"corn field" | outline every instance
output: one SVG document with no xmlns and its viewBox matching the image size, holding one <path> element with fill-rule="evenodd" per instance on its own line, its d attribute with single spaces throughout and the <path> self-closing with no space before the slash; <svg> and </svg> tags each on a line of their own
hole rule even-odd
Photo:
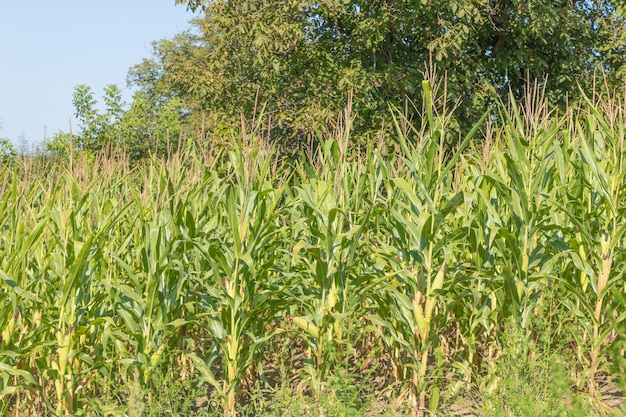
<svg viewBox="0 0 626 417">
<path fill-rule="evenodd" d="M 371 146 L 357 154 L 351 143 L 349 112 L 305 162 L 283 161 L 270 146 L 261 145 L 262 128 L 252 126 L 237 144 L 209 152 L 191 146 L 167 160 L 154 159 L 132 169 L 116 159 L 87 160 L 78 155 L 66 166 L 37 166 L 27 160 L 0 169 L 0 416 L 137 415 L 172 381 L 186 381 L 206 393 L 207 402 L 196 406 L 197 415 L 241 416 L 255 386 L 278 389 L 283 383 L 315 406 L 303 415 L 325 415 L 322 399 L 330 393 L 329 382 L 342 373 L 355 375 L 358 384 L 372 386 L 383 402 L 401 401 L 408 415 L 445 413 L 453 399 L 486 375 L 508 346 L 507 331 L 517 328 L 524 346 L 542 346 L 520 355 L 548 355 L 552 346 L 561 346 L 570 359 L 577 390 L 591 400 L 601 398 L 600 377 L 624 371 L 626 186 L 625 103 L 595 95 L 563 112 L 552 111 L 539 94 L 529 94 L 526 102 L 490 109 L 468 135 L 450 144 L 446 128 L 450 116 L 435 105 L 425 82 L 425 112 L 420 125 L 404 119 L 401 112 L 390 110 L 395 146 Z"/>
</svg>

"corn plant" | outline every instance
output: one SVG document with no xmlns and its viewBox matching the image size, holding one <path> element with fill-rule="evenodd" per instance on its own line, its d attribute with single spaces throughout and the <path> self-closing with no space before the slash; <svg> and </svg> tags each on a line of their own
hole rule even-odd
<svg viewBox="0 0 626 417">
<path fill-rule="evenodd" d="M 451 187 L 452 171 L 462 152 L 478 129 L 478 123 L 463 141 L 459 149 L 446 160 L 445 155 L 445 131 L 439 118 L 435 119 L 429 82 L 425 81 L 423 85 L 427 109 L 426 126 L 426 138 L 415 146 L 409 144 L 397 122 L 396 127 L 403 152 L 402 158 L 409 181 L 402 177 L 393 179 L 387 204 L 390 215 L 390 245 L 397 248 L 398 261 L 395 265 L 399 287 L 388 285 L 386 297 L 380 297 L 379 314 L 369 318 L 392 335 L 395 342 L 408 352 L 410 362 L 413 404 L 416 415 L 422 415 L 426 404 L 428 359 L 438 340 L 435 329 L 446 326 L 447 312 L 439 297 L 444 288 L 447 264 L 452 260 L 452 251 L 444 248 L 456 246 L 455 241 L 463 237 L 464 230 L 446 222 L 446 216 L 453 214 L 464 200 L 463 193 L 454 193 Z M 436 409 L 439 395 L 438 386 L 432 385 L 430 391 L 432 409 Z"/>
<path fill-rule="evenodd" d="M 3 268 L 2 274 L 17 305 L 14 315 L 16 320 L 22 316 L 21 309 L 29 310 L 28 319 L 21 320 L 21 335 L 10 335 L 6 331 L 7 342 L 15 345 L 15 354 L 22 350 L 29 350 L 29 360 L 21 365 L 37 371 L 39 389 L 45 392 L 53 385 L 55 394 L 54 402 L 44 398 L 49 408 L 53 408 L 57 414 L 73 413 L 81 403 L 75 393 L 85 381 L 86 372 L 97 360 L 89 356 L 93 345 L 87 336 L 99 322 L 97 313 L 100 300 L 97 293 L 98 281 L 95 277 L 101 272 L 103 247 L 109 232 L 124 213 L 124 209 L 100 212 L 96 200 L 89 198 L 89 194 L 75 187 L 71 177 L 63 176 L 57 184 L 44 189 L 40 199 L 35 198 L 33 204 L 38 205 L 38 210 L 31 212 L 27 219 L 40 219 L 29 233 L 23 229 L 29 225 L 25 222 L 15 229 L 29 237 L 14 240 L 24 251 L 13 251 L 8 258 L 10 264 Z M 72 204 L 55 204 L 59 201 Z"/>
<path fill-rule="evenodd" d="M 561 247 L 567 255 L 569 264 L 576 273 L 563 275 L 561 281 L 571 296 L 562 302 L 573 312 L 584 329 L 584 333 L 574 335 L 582 347 L 584 339 L 590 337 L 590 351 L 587 357 L 589 373 L 589 391 L 593 396 L 596 392 L 595 376 L 599 369 L 600 354 L 604 346 L 623 328 L 626 313 L 618 301 L 623 290 L 624 271 L 618 267 L 623 261 L 624 233 L 626 229 L 624 215 L 626 196 L 624 192 L 624 118 L 622 108 L 606 113 L 618 118 L 617 126 L 610 123 L 599 111 L 590 100 L 586 98 L 587 110 L 584 127 L 576 122 L 574 148 L 578 154 L 571 155 L 570 163 L 573 168 L 567 190 L 552 200 L 553 205 L 566 214 L 568 222 L 562 226 L 563 239 Z"/>
<path fill-rule="evenodd" d="M 525 354 L 530 365 L 556 348 L 578 359 L 571 369 L 587 374 L 575 381 L 600 401 L 598 375 L 610 371 L 609 352 L 618 350 L 625 328 L 624 292 L 625 232 L 624 109 L 609 98 L 587 99 L 558 114 L 538 93 L 522 104 L 500 103 L 500 113 L 486 114 L 457 145 L 452 135 L 454 120 L 427 81 L 423 83 L 424 112 L 418 126 L 393 110 L 389 116 L 396 134 L 395 152 L 385 156 L 371 143 L 362 154 L 352 133 L 350 107 L 334 128 L 334 135 L 320 142 L 310 160 L 281 160 L 261 136 L 262 115 L 249 126 L 242 121 L 243 144 L 215 152 L 191 145 L 166 160 L 152 159 L 128 171 L 125 159 L 73 154 L 69 169 L 24 159 L 0 168 L 0 415 L 69 415 L 142 413 L 127 400 L 151 405 L 167 383 L 158 375 L 174 376 L 183 383 L 217 398 L 225 416 L 241 414 L 251 386 L 270 389 L 279 384 L 299 392 L 304 402 L 309 392 L 320 415 L 332 411 L 336 378 L 357 374 L 364 384 L 396 381 L 376 388 L 410 400 L 415 415 L 445 412 L 446 402 L 467 387 L 492 392 L 506 388 L 507 378 L 492 377 L 500 358 L 508 354 Z M 276 377 L 271 340 L 275 337 L 294 350 L 295 366 Z M 385 378 L 371 379 L 365 369 L 383 369 Z M 513 325 L 517 338 L 502 336 Z M 509 343 L 527 343 L 520 350 Z"/>
<path fill-rule="evenodd" d="M 283 231 L 281 201 L 283 190 L 274 187 L 260 176 L 248 183 L 250 188 L 225 183 L 215 207 L 210 207 L 213 215 L 201 239 L 196 239 L 193 243 L 202 255 L 202 272 L 199 290 L 202 294 L 198 312 L 213 339 L 206 355 L 202 357 L 194 352 L 188 353 L 204 380 L 210 383 L 223 399 L 224 416 L 236 416 L 239 387 L 249 368 L 258 362 L 260 349 L 278 329 L 276 323 L 277 314 L 285 308 L 281 288 L 281 281 L 277 279 L 276 265 L 283 255 L 280 249 Z M 221 379 L 214 375 L 212 365 L 217 359 L 221 360 L 222 370 Z M 237 167 L 240 154 L 231 154 L 232 165 Z"/>
<path fill-rule="evenodd" d="M 325 141 L 318 156 L 317 168 L 301 172 L 300 183 L 293 187 L 294 192 L 292 210 L 293 223 L 291 229 L 293 242 L 290 268 L 292 285 L 289 294 L 293 307 L 292 321 L 298 334 L 307 344 L 307 358 L 305 365 L 315 394 L 323 395 L 327 376 L 347 363 L 348 358 L 357 356 L 354 335 L 359 327 L 364 325 L 363 316 L 372 306 L 372 296 L 389 277 L 387 251 L 379 234 L 385 221 L 382 211 L 384 176 L 381 171 L 385 165 L 379 154 L 373 153 L 364 161 L 349 162 L 346 157 L 347 141 L 344 130 L 334 137 Z"/>
<path fill-rule="evenodd" d="M 36 390 L 42 388 L 31 366 L 39 351 L 46 348 L 41 345 L 44 340 L 41 331 L 41 311 L 45 306 L 42 299 L 38 297 L 35 286 L 23 272 L 33 260 L 29 255 L 39 250 L 41 243 L 40 238 L 46 226 L 46 220 L 34 221 L 30 215 L 35 215 L 34 210 L 29 207 L 20 216 L 20 208 L 25 206 L 25 199 L 38 200 L 37 192 L 33 190 L 25 195 L 21 193 L 17 174 L 3 171 L 3 179 L 5 185 L 0 202 L 0 242 L 0 286 L 2 290 L 0 297 L 0 338 L 0 365 L 2 378 L 0 382 L 0 411 L 3 415 L 7 412 L 8 400 L 13 396 L 19 397 L 21 390 Z"/>
</svg>

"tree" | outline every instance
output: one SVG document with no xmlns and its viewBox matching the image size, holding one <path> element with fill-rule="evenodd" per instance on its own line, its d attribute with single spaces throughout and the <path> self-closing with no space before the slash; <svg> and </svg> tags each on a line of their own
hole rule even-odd
<svg viewBox="0 0 626 417">
<path fill-rule="evenodd" d="M 268 104 L 280 127 L 287 125 L 291 134 L 316 128 L 334 118 L 345 103 L 348 91 L 353 90 L 361 128 L 375 127 L 388 101 L 399 102 L 405 97 L 418 98 L 424 65 L 432 58 L 447 75 L 450 98 L 463 100 L 459 116 L 470 123 L 489 103 L 511 91 L 519 99 L 528 83 L 538 80 L 545 88 L 554 104 L 563 104 L 567 95 L 577 95 L 579 83 L 585 89 L 595 70 L 607 71 L 613 86 L 619 86 L 625 71 L 626 20 L 616 2 L 607 0 L 446 0 L 437 2 L 418 0 L 351 1 L 347 0 L 297 1 L 291 0 L 241 1 L 217 0 L 211 1 L 175 0 L 193 10 L 203 10 L 203 17 L 195 21 L 196 33 L 189 32 L 175 39 L 157 44 L 155 58 L 134 69 L 132 80 L 146 82 L 144 70 L 158 64 L 163 71 L 157 79 L 162 88 L 194 103 L 194 108 L 235 113 L 241 111 L 249 117 L 260 102 Z"/>
<path fill-rule="evenodd" d="M 115 85 L 109 85 L 104 88 L 104 111 L 99 111 L 92 89 L 85 85 L 80 85 L 75 88 L 73 100 L 79 131 L 73 135 L 60 131 L 44 145 L 49 153 L 60 158 L 66 158 L 69 153 L 76 150 L 94 153 L 103 152 L 124 152 L 133 162 L 146 157 L 150 154 L 163 155 L 178 148 L 181 136 L 182 122 L 185 110 L 181 101 L 175 98 L 158 101 L 151 100 L 149 91 L 139 91 L 134 94 L 132 102 L 129 107 L 122 101 L 121 90 Z"/>
<path fill-rule="evenodd" d="M 17 153 L 11 141 L 7 138 L 0 138 L 0 164 L 6 164 L 11 162 L 17 157 Z"/>
<path fill-rule="evenodd" d="M 150 154 L 159 155 L 165 155 L 178 149 L 181 140 L 182 118 L 184 110 L 181 100 L 173 99 L 158 106 L 153 106 L 144 91 L 135 92 L 131 106 L 124 114 L 120 121 L 120 128 L 121 135 L 124 139 L 123 145 L 124 149 L 132 160 L 138 160 L 144 158 Z"/>
<path fill-rule="evenodd" d="M 107 148 L 111 149 L 118 146 L 122 140 L 119 127 L 121 119 L 124 113 L 120 89 L 115 85 L 109 85 L 104 88 L 104 100 L 106 108 L 103 114 L 96 108 L 97 102 L 94 98 L 93 93 L 90 87 L 86 85 L 78 85 L 75 89 L 73 96 L 73 104 L 75 108 L 75 115 L 79 122 L 80 131 L 76 136 L 75 145 L 77 149 L 82 149 L 90 151 L 100 151 Z"/>
</svg>

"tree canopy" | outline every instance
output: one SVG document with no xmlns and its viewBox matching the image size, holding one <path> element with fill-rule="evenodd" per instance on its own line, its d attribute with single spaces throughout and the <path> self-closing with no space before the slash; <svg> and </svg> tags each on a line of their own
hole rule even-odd
<svg viewBox="0 0 626 417">
<path fill-rule="evenodd" d="M 527 83 L 538 81 L 554 105 L 558 105 L 588 88 L 595 72 L 602 71 L 613 88 L 620 88 L 625 72 L 626 23 L 624 6 L 609 0 L 441 0 L 380 0 L 376 1 L 324 0 L 237 0 L 174 0 L 200 13 L 190 30 L 154 44 L 153 56 L 129 70 L 129 83 L 139 88 L 142 105 L 153 114 L 174 100 L 184 123 L 204 132 L 228 133 L 241 122 L 241 116 L 253 120 L 262 107 L 268 117 L 267 130 L 284 144 L 296 144 L 325 130 L 346 105 L 349 97 L 356 117 L 354 128 L 366 141 L 368 133 L 378 130 L 385 119 L 388 103 L 400 104 L 405 100 L 420 101 L 424 69 L 434 66 L 445 79 L 449 101 L 461 103 L 455 117 L 460 130 L 477 118 L 491 102 L 511 93 L 520 99 Z"/>
</svg>

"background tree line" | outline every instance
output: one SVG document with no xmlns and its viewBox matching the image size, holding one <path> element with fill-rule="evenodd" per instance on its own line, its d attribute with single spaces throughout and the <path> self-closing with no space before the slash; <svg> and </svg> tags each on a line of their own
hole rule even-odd
<svg viewBox="0 0 626 417">
<path fill-rule="evenodd" d="M 200 13 L 188 31 L 153 44 L 153 55 L 129 70 L 128 83 L 137 89 L 130 106 L 122 104 L 118 87 L 109 86 L 104 93 L 105 112 L 97 112 L 93 92 L 86 86 L 78 86 L 73 99 L 81 129 L 70 141 L 69 134 L 59 134 L 47 145 L 50 150 L 71 146 L 91 150 L 122 148 L 134 159 L 176 148 L 186 138 L 215 140 L 237 134 L 244 120 L 256 120 L 263 113 L 263 135 L 289 152 L 324 136 L 350 101 L 354 118 L 353 131 L 355 139 L 366 143 L 383 131 L 389 103 L 404 107 L 408 117 L 419 117 L 416 109 L 421 108 L 421 85 L 425 69 L 436 67 L 441 78 L 446 78 L 445 92 L 448 103 L 459 104 L 449 124 L 452 137 L 466 130 L 491 103 L 510 94 L 519 99 L 528 83 L 539 82 L 553 105 L 561 106 L 591 86 L 595 73 L 605 74 L 610 88 L 621 92 L 625 68 L 626 25 L 624 4 L 614 0 L 443 0 L 383 0 L 375 1 L 325 0 L 319 1 L 277 0 L 175 0 Z"/>
</svg>

